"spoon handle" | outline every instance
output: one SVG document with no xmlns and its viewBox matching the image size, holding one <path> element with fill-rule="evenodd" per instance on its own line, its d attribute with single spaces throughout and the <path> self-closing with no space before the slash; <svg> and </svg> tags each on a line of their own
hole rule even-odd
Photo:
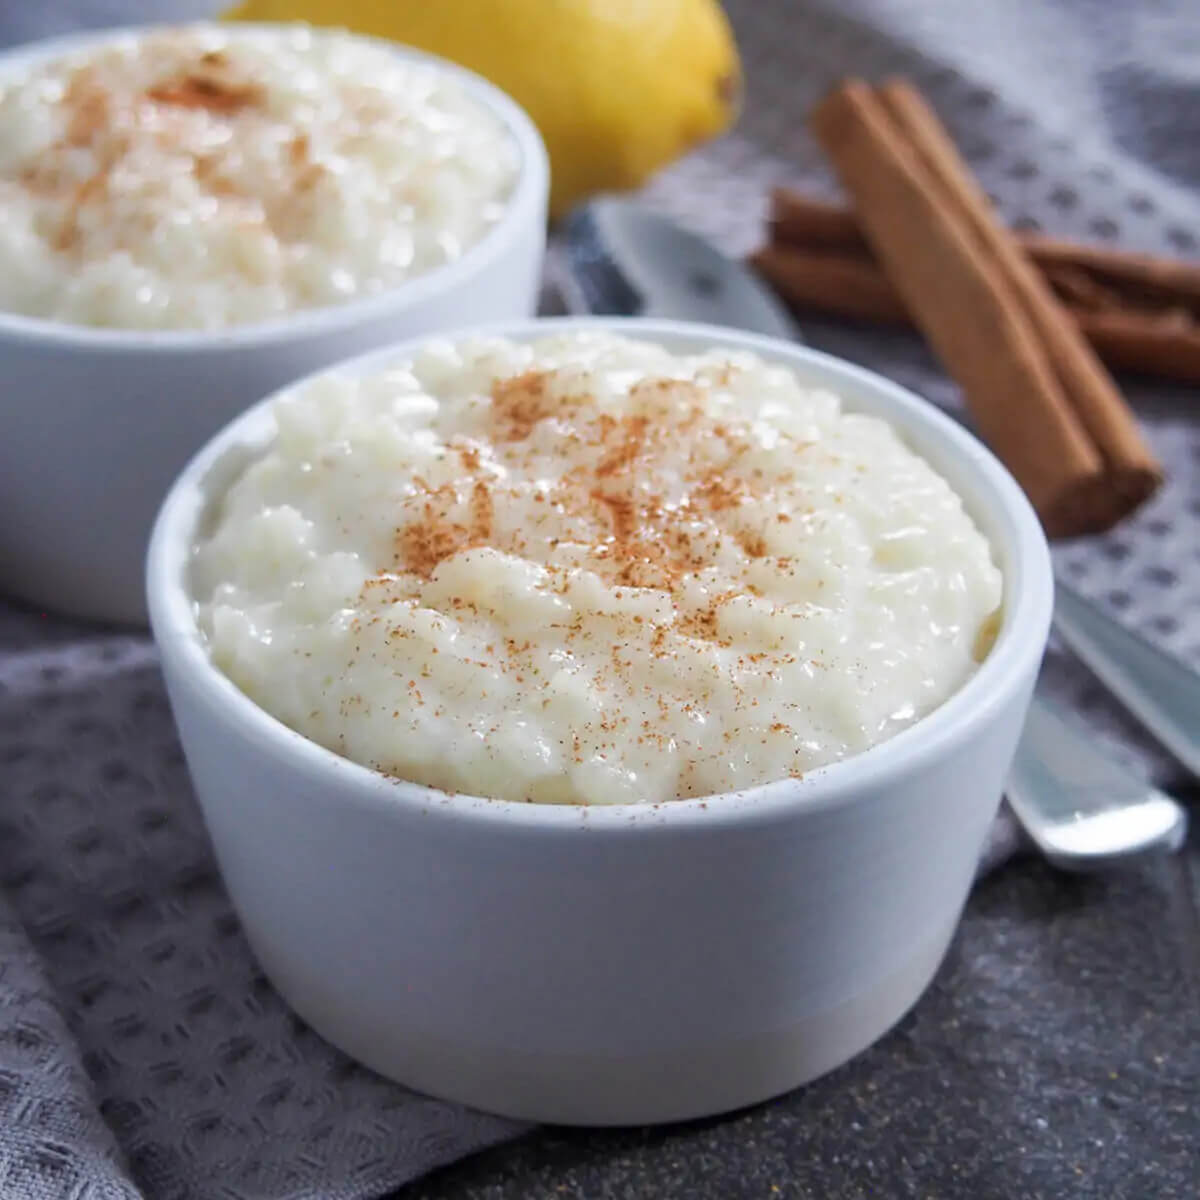
<svg viewBox="0 0 1200 1200">
<path fill-rule="evenodd" d="M 1054 625 L 1060 637 L 1114 695 L 1178 761 L 1194 775 L 1200 777 L 1200 675 L 1112 619 L 1059 581 L 1056 585 Z"/>
<path fill-rule="evenodd" d="M 1187 814 L 1175 800 L 1128 773 L 1124 768 L 1094 748 L 1092 742 L 1061 717 L 1045 701 L 1034 698 L 1006 785 L 1006 797 L 1028 835 L 1052 863 L 1069 870 L 1090 870 L 1110 865 L 1113 861 L 1153 849 L 1176 850 L 1182 844 L 1187 828 Z"/>
</svg>

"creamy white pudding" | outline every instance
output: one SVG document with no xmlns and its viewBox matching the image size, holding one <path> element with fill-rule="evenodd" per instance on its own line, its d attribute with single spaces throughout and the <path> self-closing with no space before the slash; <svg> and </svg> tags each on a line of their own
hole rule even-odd
<svg viewBox="0 0 1200 1200">
<path fill-rule="evenodd" d="M 412 357 L 361 373 L 335 371 L 298 386 L 275 403 L 276 439 L 223 496 L 193 557 L 193 585 L 214 662 L 261 706 L 306 736 L 358 762 L 413 782 L 500 799 L 587 804 L 646 803 L 725 792 L 796 775 L 860 752 L 920 719 L 962 686 L 986 651 L 1001 603 L 1002 579 L 988 544 L 954 491 L 884 420 L 844 411 L 836 394 L 804 387 L 791 370 L 718 347 L 692 356 L 607 333 L 569 332 L 526 344 L 497 338 L 430 342 Z"/>
<path fill-rule="evenodd" d="M 370 39 L 298 26 L 262 28 L 198 24 L 125 36 L 22 68 L 0 82 L 0 309 L 72 324 L 137 329 L 211 330 L 287 316 L 297 310 L 336 304 L 383 291 L 460 256 L 502 216 L 519 169 L 518 152 L 509 131 L 447 69 L 402 57 Z"/>
</svg>

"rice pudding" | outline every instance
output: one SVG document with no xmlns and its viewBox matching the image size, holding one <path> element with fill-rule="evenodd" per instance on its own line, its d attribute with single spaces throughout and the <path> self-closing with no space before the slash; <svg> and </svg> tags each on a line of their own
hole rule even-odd
<svg viewBox="0 0 1200 1200">
<path fill-rule="evenodd" d="M 214 663 L 263 708 L 311 739 L 362 764 L 419 784 L 507 800 L 588 804 L 649 803 L 734 790 L 804 773 L 880 743 L 937 707 L 974 672 L 997 622 L 1003 583 L 987 542 L 950 486 L 881 419 L 843 411 L 838 395 L 804 387 L 791 370 L 720 347 L 690 356 L 610 333 L 575 331 L 528 343 L 492 338 L 428 342 L 412 356 L 360 374 L 334 371 L 299 385 L 274 403 L 277 435 L 221 499 L 194 553 L 191 578 Z"/>
<path fill-rule="evenodd" d="M 7 75 L 0 87 L 0 309 L 61 322 L 133 329 L 209 330 L 275 318 L 380 292 L 460 256 L 500 218 L 518 173 L 518 150 L 506 127 L 445 69 L 406 59 L 371 39 L 295 26 L 264 28 L 197 24 L 120 37 Z"/>
</svg>

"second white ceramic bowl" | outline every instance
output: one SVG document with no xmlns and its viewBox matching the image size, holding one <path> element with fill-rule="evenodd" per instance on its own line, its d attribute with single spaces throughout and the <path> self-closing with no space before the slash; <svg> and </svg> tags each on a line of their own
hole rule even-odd
<svg viewBox="0 0 1200 1200">
<path fill-rule="evenodd" d="M 198 629 L 188 578 L 189 552 L 213 502 L 273 434 L 269 407 L 259 405 L 227 428 L 190 464 L 172 490 L 157 523 L 147 566 L 151 618 L 186 755 L 226 884 L 264 969 L 284 996 L 325 1037 L 368 1065 L 414 1088 L 510 1116 L 587 1125 L 667 1121 L 721 1112 L 783 1092 L 838 1065 L 873 1042 L 913 1004 L 937 969 L 958 921 L 1025 715 L 1047 635 L 1052 602 L 1051 564 L 1040 527 L 1018 486 L 986 449 L 934 408 L 878 376 L 813 351 L 725 330 L 666 322 L 534 322 L 492 330 L 521 339 L 579 324 L 614 328 L 682 350 L 733 345 L 790 366 L 804 382 L 839 391 L 849 407 L 888 418 L 951 481 L 990 540 L 1005 577 L 1004 619 L 994 648 L 975 676 L 936 712 L 871 751 L 797 779 L 699 800 L 593 809 L 519 804 L 443 793 L 388 778 L 336 756 L 270 718 L 212 666 Z"/>
<path fill-rule="evenodd" d="M 519 178 L 502 219 L 458 260 L 373 297 L 222 332 L 139 332 L 79 327 L 0 312 L 0 591 L 67 615 L 124 623 L 145 623 L 143 565 L 150 527 L 168 486 L 192 454 L 215 432 L 247 406 L 287 382 L 325 365 L 396 340 L 476 322 L 529 317 L 535 309 L 545 240 L 548 166 L 540 136 L 523 111 L 503 93 L 470 72 L 407 48 L 388 45 L 397 56 L 435 62 L 502 122 L 520 152 Z M 0 54 L 0 77 L 32 64 L 142 30 L 119 30 L 40 42 Z"/>
</svg>

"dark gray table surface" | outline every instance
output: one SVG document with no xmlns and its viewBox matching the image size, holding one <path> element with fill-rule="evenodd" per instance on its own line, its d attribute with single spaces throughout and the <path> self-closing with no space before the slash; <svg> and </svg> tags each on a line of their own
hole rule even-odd
<svg viewBox="0 0 1200 1200">
<path fill-rule="evenodd" d="M 639 1197 L 736 1200 L 740 1198 L 969 1197 L 976 1200 L 1064 1197 L 1141 1200 L 1200 1197 L 1200 829 L 1194 824 L 1188 847 L 1180 856 L 1143 862 L 1118 873 L 1083 877 L 1060 874 L 1033 858 L 1016 859 L 977 886 L 946 962 L 928 993 L 890 1035 L 851 1063 L 795 1093 L 731 1116 L 663 1128 L 586 1131 L 549 1128 L 446 1168 L 397 1192 L 393 1200 L 522 1200 Z"/>
</svg>

